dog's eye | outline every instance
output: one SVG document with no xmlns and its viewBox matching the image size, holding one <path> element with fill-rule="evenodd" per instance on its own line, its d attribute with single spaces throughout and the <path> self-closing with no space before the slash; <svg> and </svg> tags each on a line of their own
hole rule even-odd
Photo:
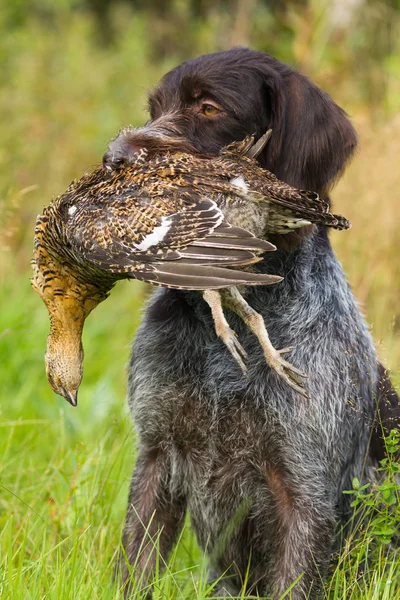
<svg viewBox="0 0 400 600">
<path fill-rule="evenodd" d="M 221 112 L 218 108 L 213 105 L 205 103 L 206 104 L 203 104 L 201 108 L 202 112 L 205 116 L 214 116 L 220 112 Z"/>
</svg>

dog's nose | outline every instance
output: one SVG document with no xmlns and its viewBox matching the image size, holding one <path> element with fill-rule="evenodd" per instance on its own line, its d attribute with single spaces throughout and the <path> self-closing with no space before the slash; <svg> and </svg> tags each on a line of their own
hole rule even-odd
<svg viewBox="0 0 400 600">
<path fill-rule="evenodd" d="M 117 159 L 114 155 L 114 153 L 109 150 L 103 155 L 103 166 L 109 168 L 117 168 L 123 165 L 123 161 L 122 157 Z"/>
<path fill-rule="evenodd" d="M 119 139 L 117 138 L 111 142 L 108 149 L 103 157 L 103 166 L 108 168 L 115 169 L 132 164 L 135 157 L 145 146 L 143 144 L 132 142 L 127 143 L 126 139 Z"/>
</svg>

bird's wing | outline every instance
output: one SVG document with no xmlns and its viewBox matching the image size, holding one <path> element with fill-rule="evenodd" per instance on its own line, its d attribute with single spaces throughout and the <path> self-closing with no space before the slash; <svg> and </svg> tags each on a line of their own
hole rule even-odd
<svg viewBox="0 0 400 600">
<path fill-rule="evenodd" d="M 202 277 L 201 281 L 211 277 L 210 266 L 244 265 L 258 262 L 260 253 L 275 249 L 273 245 L 240 228 L 232 227 L 224 221 L 222 213 L 214 201 L 206 197 L 200 197 L 192 190 L 186 191 L 182 189 L 178 198 L 174 189 L 169 194 L 165 189 L 161 197 L 150 197 L 144 189 L 138 192 L 124 190 L 124 194 L 110 197 L 104 202 L 86 197 L 84 201 L 69 206 L 65 214 L 67 238 L 79 259 L 112 273 L 135 277 L 163 285 L 177 284 L 173 287 L 183 287 L 183 280 L 188 281 L 187 289 L 198 289 L 189 284 L 194 276 Z M 222 272 L 213 272 L 216 280 L 214 287 L 221 287 Z M 237 284 L 248 280 L 248 276 L 236 273 Z M 230 286 L 234 278 L 227 274 L 226 280 Z"/>
<path fill-rule="evenodd" d="M 268 205 L 268 213 L 270 218 L 268 226 L 268 233 L 288 233 L 296 229 L 312 223 L 320 224 L 337 229 L 349 229 L 352 225 L 345 217 L 329 212 L 329 203 L 314 192 L 297 189 L 290 185 L 281 181 L 273 174 L 263 169 L 245 157 L 246 162 L 241 165 L 239 170 L 235 164 L 217 157 L 216 161 L 193 161 L 189 171 L 185 164 L 175 165 L 173 172 L 175 176 L 182 175 L 186 186 L 190 186 L 214 197 L 218 194 L 222 194 L 228 197 L 241 196 L 246 202 L 264 203 Z"/>
<path fill-rule="evenodd" d="M 350 229 L 351 223 L 344 217 L 330 212 L 328 202 L 322 198 L 315 192 L 298 189 L 280 180 L 272 173 L 262 168 L 252 159 L 247 156 L 242 156 L 249 148 L 258 151 L 257 144 L 253 145 L 254 140 L 251 136 L 239 143 L 234 143 L 226 147 L 215 160 L 208 161 L 200 160 L 192 161 L 189 171 L 185 164 L 180 167 L 185 177 L 187 184 L 195 185 L 210 193 L 219 193 L 240 196 L 247 201 L 261 203 L 268 203 L 270 220 L 267 232 L 274 233 L 288 233 L 294 229 L 313 223 L 320 224 L 337 229 Z M 263 144 L 269 139 L 270 131 L 259 140 Z"/>
</svg>

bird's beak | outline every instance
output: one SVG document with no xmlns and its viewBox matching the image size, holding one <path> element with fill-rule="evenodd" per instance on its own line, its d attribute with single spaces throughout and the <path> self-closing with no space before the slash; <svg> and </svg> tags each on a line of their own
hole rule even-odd
<svg viewBox="0 0 400 600">
<path fill-rule="evenodd" d="M 63 390 L 64 393 L 63 394 L 66 400 L 74 407 L 78 406 L 77 405 L 78 394 L 78 390 L 70 391 Z"/>
</svg>

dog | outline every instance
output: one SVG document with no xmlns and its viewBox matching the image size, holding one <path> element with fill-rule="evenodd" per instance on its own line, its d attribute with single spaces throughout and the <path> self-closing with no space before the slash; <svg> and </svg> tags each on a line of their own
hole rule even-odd
<svg viewBox="0 0 400 600">
<path fill-rule="evenodd" d="M 197 293 L 160 289 L 151 298 L 134 344 L 129 369 L 128 388 L 129 404 L 139 437 L 139 452 L 132 479 L 123 542 L 127 559 L 145 583 L 154 571 L 156 557 L 151 539 L 159 533 L 159 551 L 165 561 L 181 530 L 187 508 L 200 546 L 208 554 L 211 578 L 219 579 L 220 593 L 238 595 L 246 577 L 247 592 L 277 598 L 299 577 L 291 596 L 294 600 L 319 598 L 335 543 L 335 533 L 351 516 L 350 499 L 342 490 L 351 489 L 354 476 L 362 482 L 373 477 L 377 460 L 383 456 L 382 428 L 376 421 L 376 402 L 385 408 L 383 429 L 387 431 L 400 422 L 398 398 L 383 367 L 378 363 L 371 336 L 323 227 L 308 226 L 296 233 L 269 239 L 279 248 L 256 266 L 261 271 L 285 277 L 277 286 L 247 289 L 247 302 L 263 316 L 275 348 L 292 346 L 289 361 L 307 374 L 308 401 L 283 384 L 267 366 L 257 342 L 233 313 L 227 317 L 247 351 L 249 376 L 245 379 L 214 331 L 208 306 Z M 358 138 L 347 116 L 329 96 L 302 74 L 264 53 L 239 47 L 189 60 L 166 74 L 149 98 L 150 121 L 139 130 L 125 129 L 111 143 L 103 161 L 112 166 L 128 163 L 140 148 L 169 150 L 182 144 L 212 156 L 227 144 L 251 134 L 259 137 L 271 127 L 273 136 L 259 158 L 260 164 L 295 187 L 313 190 L 326 197 L 355 151 Z M 124 580 L 129 580 L 129 569 L 124 565 Z"/>
</svg>

